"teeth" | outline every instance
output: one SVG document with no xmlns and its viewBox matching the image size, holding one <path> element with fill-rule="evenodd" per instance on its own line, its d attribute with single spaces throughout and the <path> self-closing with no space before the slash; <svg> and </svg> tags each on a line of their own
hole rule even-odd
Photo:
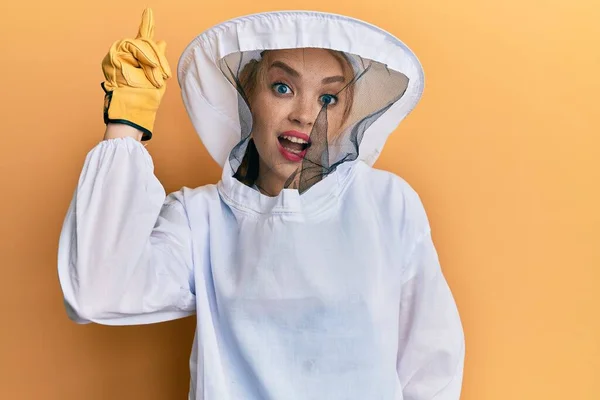
<svg viewBox="0 0 600 400">
<path fill-rule="evenodd" d="M 284 134 L 283 138 L 290 141 L 294 143 L 303 144 L 307 144 L 308 142 L 302 139 L 296 137 L 290 136 L 285 136 Z"/>
</svg>

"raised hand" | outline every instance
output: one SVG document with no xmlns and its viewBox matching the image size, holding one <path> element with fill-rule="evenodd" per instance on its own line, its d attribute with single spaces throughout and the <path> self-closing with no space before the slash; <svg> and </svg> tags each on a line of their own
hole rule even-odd
<svg viewBox="0 0 600 400">
<path fill-rule="evenodd" d="M 156 113 L 166 89 L 166 80 L 172 76 L 171 70 L 165 55 L 166 45 L 164 41 L 154 42 L 154 18 L 152 9 L 148 8 L 143 11 L 142 19 L 136 38 L 119 40 L 114 43 L 102 61 L 102 68 L 105 80 L 102 85 L 105 92 L 104 113 L 104 123 L 119 123 L 129 125 L 143 132 L 142 140 L 149 140 L 152 136 Z"/>
</svg>

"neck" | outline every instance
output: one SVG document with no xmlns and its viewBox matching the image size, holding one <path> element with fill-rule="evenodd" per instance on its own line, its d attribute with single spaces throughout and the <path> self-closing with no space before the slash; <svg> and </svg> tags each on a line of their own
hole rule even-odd
<svg viewBox="0 0 600 400">
<path fill-rule="evenodd" d="M 262 194 L 269 196 L 274 197 L 278 196 L 280 192 L 284 189 L 286 179 L 283 179 L 277 175 L 274 171 L 272 171 L 262 164 L 262 160 L 259 164 L 259 169 L 258 176 L 255 182 L 255 184 L 258 188 Z"/>
</svg>

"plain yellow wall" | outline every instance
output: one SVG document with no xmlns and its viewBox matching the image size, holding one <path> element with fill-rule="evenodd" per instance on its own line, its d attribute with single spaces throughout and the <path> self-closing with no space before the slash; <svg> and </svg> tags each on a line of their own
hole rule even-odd
<svg viewBox="0 0 600 400">
<path fill-rule="evenodd" d="M 151 5 L 156 17 L 156 38 L 166 40 L 172 69 L 186 44 L 204 29 L 238 15 L 280 9 L 312 9 L 345 14 L 370 21 L 400 37 L 419 55 L 427 75 L 424 99 L 388 143 L 377 166 L 402 175 L 421 195 L 429 214 L 444 271 L 456 297 L 466 331 L 467 351 L 463 400 L 600 400 L 600 349 L 600 208 L 600 3 L 596 0 L 514 0 L 400 1 L 396 0 L 304 1 L 115 1 L 40 0 L 33 2 L 4 2 L 0 7 L 1 111 L 0 176 L 2 188 L 0 230 L 2 328 L 0 332 L 0 399 L 94 400 L 99 399 L 186 399 L 188 380 L 188 359 L 194 328 L 194 319 L 141 327 L 77 326 L 66 319 L 57 278 L 56 261 L 58 234 L 85 155 L 103 135 L 100 61 L 113 41 L 136 34 L 142 10 Z M 156 162 L 156 172 L 168 191 L 217 181 L 221 173 L 198 140 L 185 113 L 176 80 L 172 78 L 157 119 L 155 138 L 148 147 Z"/>
</svg>

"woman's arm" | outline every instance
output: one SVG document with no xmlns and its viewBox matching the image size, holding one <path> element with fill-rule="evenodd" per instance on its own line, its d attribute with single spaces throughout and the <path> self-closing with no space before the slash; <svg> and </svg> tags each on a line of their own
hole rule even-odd
<svg viewBox="0 0 600 400">
<path fill-rule="evenodd" d="M 405 400 L 459 400 L 461 391 L 465 350 L 463 329 L 454 299 L 442 272 L 429 229 L 417 241 L 403 272 L 402 294 L 400 308 L 399 344 L 397 368 Z"/>
<path fill-rule="evenodd" d="M 187 316 L 195 312 L 195 297 L 193 291 L 192 239 L 181 192 L 166 196 L 163 187 L 154 174 L 152 159 L 142 144 L 131 136 L 136 130 L 127 126 L 109 126 L 105 138 L 87 156 L 60 235 L 58 267 L 60 281 L 69 317 L 80 323 L 92 322 L 120 325 L 151 323 Z"/>
<path fill-rule="evenodd" d="M 104 136 L 104 140 L 109 140 L 109 139 L 130 137 L 140 142 L 142 138 L 143 132 L 139 130 L 128 125 L 122 124 L 112 123 L 108 123 L 105 132 Z"/>
</svg>

